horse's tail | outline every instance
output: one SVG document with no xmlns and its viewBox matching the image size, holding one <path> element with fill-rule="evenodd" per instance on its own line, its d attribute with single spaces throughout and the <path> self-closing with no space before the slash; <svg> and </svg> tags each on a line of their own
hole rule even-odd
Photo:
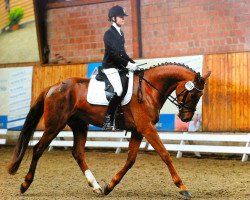
<svg viewBox="0 0 250 200">
<path fill-rule="evenodd" d="M 17 171 L 19 167 L 24 156 L 26 150 L 28 146 L 30 139 L 33 135 L 36 128 L 44 112 L 44 99 L 47 92 L 47 90 L 46 90 L 41 93 L 32 107 L 31 107 L 29 112 L 26 118 L 24 125 L 20 134 L 13 153 L 12 159 L 8 165 L 7 168 L 9 174 L 15 174 Z"/>
</svg>

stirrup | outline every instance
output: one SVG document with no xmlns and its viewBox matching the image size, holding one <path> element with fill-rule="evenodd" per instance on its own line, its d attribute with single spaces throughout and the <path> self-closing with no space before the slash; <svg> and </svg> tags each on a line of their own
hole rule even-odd
<svg viewBox="0 0 250 200">
<path fill-rule="evenodd" d="M 111 115 L 106 115 L 105 118 L 104 125 L 103 123 L 103 128 L 106 130 L 113 130 L 114 128 L 113 122 L 111 120 Z"/>
<path fill-rule="evenodd" d="M 107 124 L 105 123 L 103 127 L 103 129 L 108 130 L 114 130 L 116 128 L 111 124 Z"/>
</svg>

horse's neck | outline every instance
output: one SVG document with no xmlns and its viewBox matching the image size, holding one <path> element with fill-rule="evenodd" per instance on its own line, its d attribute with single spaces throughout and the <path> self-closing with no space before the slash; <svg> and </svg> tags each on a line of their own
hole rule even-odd
<svg viewBox="0 0 250 200">
<path fill-rule="evenodd" d="M 152 82 L 158 88 L 162 91 L 162 93 L 166 94 L 166 96 L 170 95 L 176 88 L 178 82 L 187 80 L 191 80 L 194 78 L 194 74 L 192 71 L 181 66 L 175 65 L 169 65 L 167 66 L 161 66 L 153 68 L 148 71 L 148 75 L 147 75 L 150 82 Z"/>
<path fill-rule="evenodd" d="M 187 69 L 181 66 L 175 65 L 168 65 L 166 66 L 161 66 L 153 68 L 149 70 L 149 75 L 150 79 L 154 80 L 157 82 L 161 80 L 161 81 L 165 82 L 165 80 L 167 80 L 172 79 L 178 81 L 176 82 L 182 81 L 189 80 L 193 78 L 194 77 L 194 73 L 189 69 Z"/>
</svg>

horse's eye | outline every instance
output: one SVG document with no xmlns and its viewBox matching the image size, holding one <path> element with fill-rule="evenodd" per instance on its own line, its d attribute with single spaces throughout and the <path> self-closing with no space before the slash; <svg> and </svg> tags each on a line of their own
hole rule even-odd
<svg viewBox="0 0 250 200">
<path fill-rule="evenodd" d="M 198 101 L 203 94 L 203 92 L 198 92 L 200 93 L 192 93 L 191 96 L 192 101 L 193 100 L 197 100 Z"/>
</svg>

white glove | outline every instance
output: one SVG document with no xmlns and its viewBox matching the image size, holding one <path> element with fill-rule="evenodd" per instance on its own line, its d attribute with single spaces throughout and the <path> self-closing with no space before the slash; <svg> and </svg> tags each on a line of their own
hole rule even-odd
<svg viewBox="0 0 250 200">
<path fill-rule="evenodd" d="M 137 70 L 137 65 L 134 63 L 128 62 L 127 66 L 126 67 L 128 70 L 133 72 L 133 71 Z"/>
</svg>

